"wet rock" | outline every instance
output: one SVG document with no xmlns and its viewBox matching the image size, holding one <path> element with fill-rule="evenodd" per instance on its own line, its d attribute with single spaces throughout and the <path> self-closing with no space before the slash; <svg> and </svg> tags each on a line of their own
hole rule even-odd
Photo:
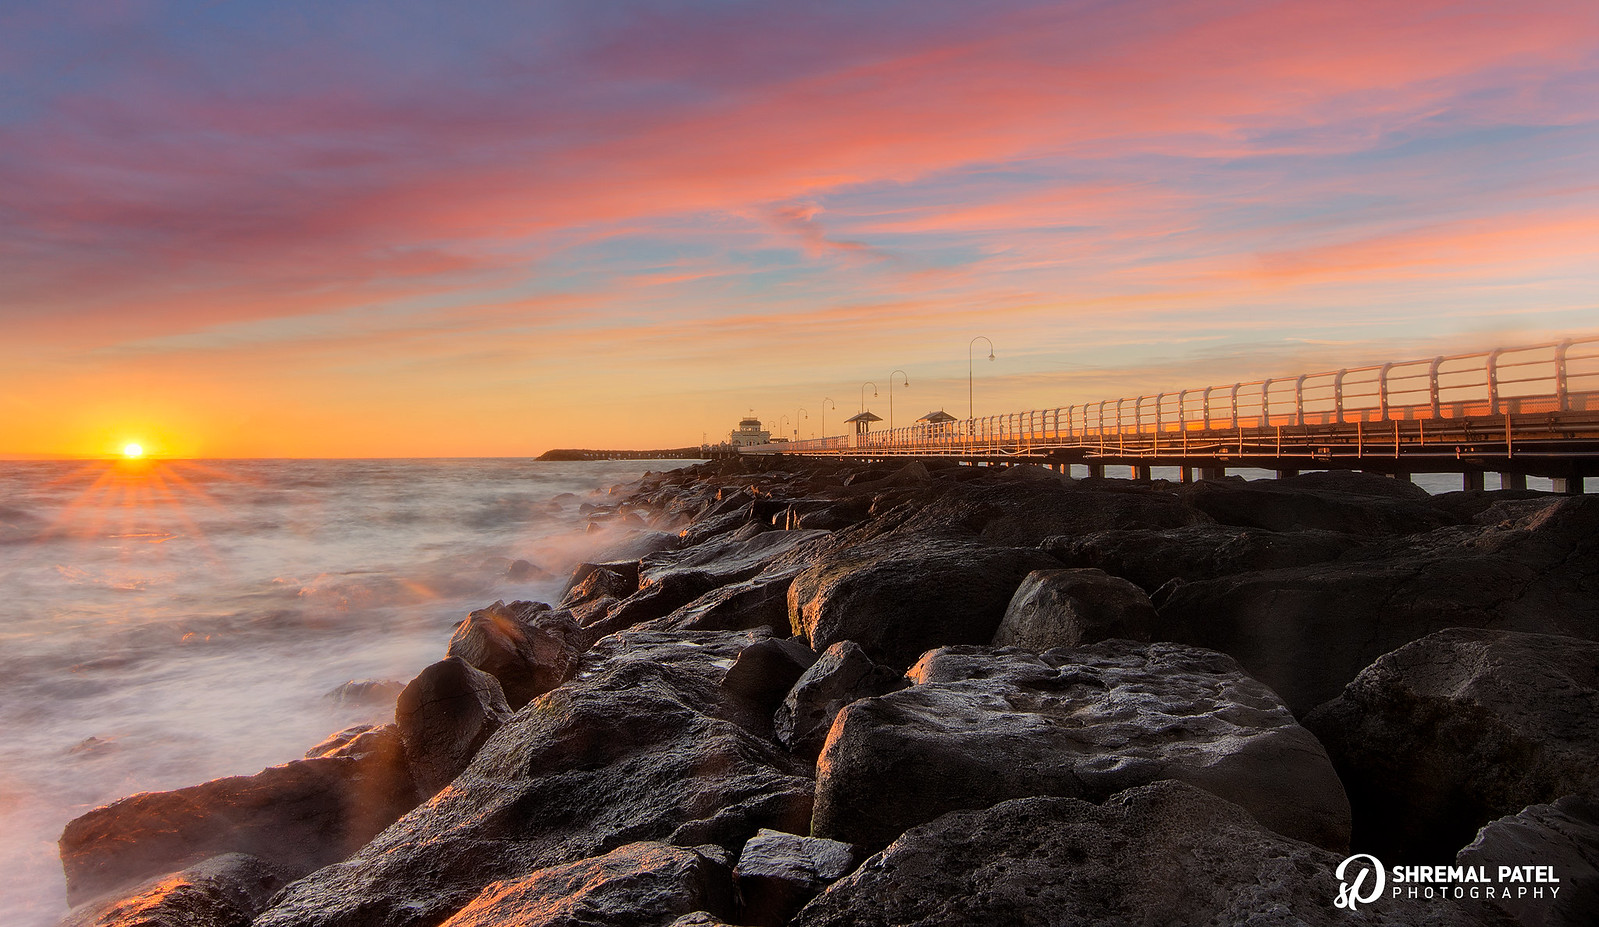
<svg viewBox="0 0 1599 927">
<path fill-rule="evenodd" d="M 998 547 L 976 541 L 945 537 L 914 538 L 907 535 L 895 535 L 825 551 L 794 579 L 789 591 L 789 618 L 794 632 L 818 652 L 841 640 L 853 640 L 875 660 L 905 667 L 930 648 L 951 644 L 989 642 L 1017 588 L 1030 571 L 1059 566 L 1056 560 L 1035 549 Z"/>
<path fill-rule="evenodd" d="M 817 655 L 802 643 L 793 639 L 774 638 L 757 642 L 742 650 L 720 684 L 721 690 L 743 710 L 739 714 L 742 725 L 766 737 L 772 733 L 772 715 L 794 684 L 817 659 Z"/>
<path fill-rule="evenodd" d="M 848 704 L 862 698 L 887 694 L 910 685 L 902 674 L 889 668 L 875 665 L 859 646 L 849 641 L 842 641 L 829 647 L 796 682 L 774 713 L 774 726 L 776 737 L 796 755 L 814 761 L 821 751 L 836 715 Z"/>
<path fill-rule="evenodd" d="M 134 888 L 83 903 L 61 920 L 59 927 L 247 927 L 254 916 L 288 880 L 287 872 L 262 859 L 232 852 L 209 859 L 183 870 L 142 883 Z"/>
<path fill-rule="evenodd" d="M 336 705 L 370 705 L 375 706 L 392 705 L 404 687 L 404 683 L 393 680 L 362 679 L 349 681 L 327 692 L 324 697 Z"/>
<path fill-rule="evenodd" d="M 638 587 L 637 563 L 633 561 L 631 575 L 602 565 L 584 564 L 589 568 L 581 580 L 573 584 L 561 599 L 562 608 L 573 608 L 608 596 L 617 599 L 625 598 L 636 592 Z"/>
<path fill-rule="evenodd" d="M 566 680 L 575 672 L 579 656 L 577 642 L 580 638 L 578 625 L 568 612 L 536 611 L 526 608 L 527 603 L 498 603 L 472 612 L 456 628 L 449 642 L 447 653 L 492 676 L 498 681 L 507 704 L 514 710 Z"/>
<path fill-rule="evenodd" d="M 1524 927 L 1576 927 L 1592 923 L 1595 912 L 1599 912 L 1599 801 L 1591 796 L 1568 796 L 1550 804 L 1534 805 L 1484 826 L 1474 841 L 1456 856 L 1458 866 L 1486 866 L 1496 876 L 1500 867 L 1549 866 L 1559 880 L 1558 893 L 1551 895 L 1552 886 L 1542 886 L 1542 898 L 1529 891 L 1525 897 L 1495 898 L 1493 903 Z"/>
<path fill-rule="evenodd" d="M 1452 527 L 1399 539 L 1377 540 L 1328 564 L 1250 573 L 1181 585 L 1160 600 L 1157 636 L 1221 650 L 1235 656 L 1250 673 L 1271 686 L 1300 714 L 1331 698 L 1378 656 L 1448 627 L 1475 627 L 1599 638 L 1599 497 L 1547 498 L 1542 505 L 1494 525 Z"/>
<path fill-rule="evenodd" d="M 670 927 L 734 927 L 725 921 L 707 912 L 695 912 L 679 918 L 671 923 Z"/>
<path fill-rule="evenodd" d="M 744 630 L 764 627 L 785 635 L 791 633 L 788 620 L 788 589 L 799 569 L 794 568 L 767 572 L 747 580 L 716 587 L 649 624 L 659 630 Z"/>
<path fill-rule="evenodd" d="M 1056 647 L 1072 647 L 1117 638 L 1148 642 L 1157 615 L 1146 594 L 1131 582 L 1092 568 L 1038 570 L 1028 575 L 1015 593 L 991 642 L 996 646 L 1013 646 L 1031 650 L 1044 650 Z"/>
<path fill-rule="evenodd" d="M 1318 530 L 1283 532 L 1223 525 L 1205 524 L 1166 529 L 1117 529 L 1080 536 L 1051 537 L 1044 542 L 1043 548 L 1068 566 L 1093 567 L 1127 579 L 1149 592 L 1173 580 L 1194 581 L 1247 572 L 1309 565 L 1334 560 L 1360 544 L 1358 537 Z"/>
<path fill-rule="evenodd" d="M 1310 713 L 1305 722 L 1326 746 L 1354 804 L 1357 841 L 1382 858 L 1423 863 L 1447 858 L 1490 820 L 1575 793 L 1599 793 L 1599 643 L 1556 636 L 1453 628 L 1429 636 L 1383 656 L 1352 681 L 1342 695 Z"/>
<path fill-rule="evenodd" d="M 898 692 L 853 702 L 837 716 L 819 760 L 813 835 L 879 848 L 908 828 L 955 809 L 984 807 L 1012 797 L 1051 795 L 1099 800 L 1124 789 L 1163 779 L 1183 780 L 1243 805 L 1267 828 L 1335 850 L 1348 846 L 1350 807 L 1324 750 L 1268 688 L 1248 676 L 1227 655 L 1174 644 L 1112 641 L 1090 646 L 1033 653 L 1012 648 L 952 647 L 929 652 L 907 675 L 916 684 Z"/>
<path fill-rule="evenodd" d="M 926 500 L 901 529 L 911 536 L 962 534 L 976 535 L 996 546 L 1036 546 L 1052 536 L 1084 534 L 1109 529 L 1164 529 L 1208 522 L 1212 519 L 1187 505 L 1174 494 L 1111 481 L 1097 481 L 1097 488 L 1082 480 L 1072 485 L 1051 474 L 1044 480 L 988 476 L 957 492 L 944 492 Z"/>
<path fill-rule="evenodd" d="M 689 571 L 710 575 L 717 585 L 741 581 L 753 577 L 775 559 L 805 544 L 827 536 L 827 531 L 798 530 L 794 531 L 765 531 L 748 538 L 711 541 L 692 547 L 657 553 L 640 561 L 640 585 L 645 588 L 674 573 Z"/>
<path fill-rule="evenodd" d="M 807 902 L 827 886 L 850 872 L 854 867 L 856 856 L 853 846 L 841 842 L 763 829 L 743 846 L 734 874 L 737 889 L 741 923 L 763 927 L 781 927 Z"/>
<path fill-rule="evenodd" d="M 1097 805 L 1069 798 L 1035 797 L 1006 801 L 984 810 L 953 812 L 911 830 L 811 902 L 790 922 L 796 927 L 969 927 L 973 925 L 1015 925 L 1019 927 L 1101 927 L 1105 925 L 1209 924 L 1260 927 L 1344 927 L 1352 924 L 1391 927 L 1463 927 L 1502 923 L 1492 912 L 1455 902 L 1386 900 L 1350 912 L 1333 906 L 1339 855 L 1265 829 L 1244 809 L 1185 783 L 1166 781 L 1124 791 Z"/>
<path fill-rule="evenodd" d="M 581 676 L 536 699 L 509 721 L 447 790 L 394 825 L 349 860 L 323 869 L 287 887 L 254 927 L 414 927 L 441 922 L 471 902 L 492 882 L 517 879 L 543 869 L 601 855 L 630 842 L 658 841 L 690 847 L 711 842 L 732 851 L 762 827 L 790 830 L 806 826 L 814 783 L 798 774 L 781 749 L 716 716 L 724 702 L 718 684 L 741 648 L 762 638 L 754 633 L 676 635 L 616 635 L 595 645 L 612 656 L 587 655 Z"/>
<path fill-rule="evenodd" d="M 294 877 L 345 857 L 417 804 L 419 796 L 408 772 L 401 738 L 393 726 L 364 731 L 316 757 L 271 767 L 253 776 L 229 777 L 174 791 L 137 794 L 95 809 L 70 822 L 59 840 L 69 904 L 228 853 L 250 854 Z"/>
<path fill-rule="evenodd" d="M 512 714 L 497 680 L 455 656 L 428 666 L 403 690 L 396 704 L 396 720 L 412 774 L 424 794 L 431 795 L 448 785 L 467 765 L 478 750 Z"/>
<path fill-rule="evenodd" d="M 443 927 L 501 927 L 510 923 L 523 927 L 569 927 L 588 924 L 609 927 L 655 927 L 672 923 L 675 918 L 698 911 L 732 912 L 732 877 L 721 850 L 713 847 L 704 852 L 653 842 L 637 842 L 622 846 L 604 855 L 540 870 L 523 877 L 489 885 L 472 902 L 445 922 Z"/>
</svg>

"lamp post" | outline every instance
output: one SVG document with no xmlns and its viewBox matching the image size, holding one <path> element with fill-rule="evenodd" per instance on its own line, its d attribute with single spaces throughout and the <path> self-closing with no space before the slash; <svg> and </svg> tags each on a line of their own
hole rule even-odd
<svg viewBox="0 0 1599 927">
<path fill-rule="evenodd" d="M 866 411 L 864 404 L 864 391 L 867 386 L 873 387 L 873 395 L 876 399 L 878 394 L 875 382 L 868 381 L 862 384 L 861 389 L 860 407 L 858 411 L 862 412 Z"/>
<path fill-rule="evenodd" d="M 973 395 L 973 364 L 972 349 L 975 345 L 976 341 L 981 340 L 987 342 L 990 349 L 989 361 L 995 360 L 993 342 L 985 336 L 976 336 L 970 341 L 968 354 L 969 366 L 969 419 L 975 420 L 975 409 Z"/>
<path fill-rule="evenodd" d="M 889 429 L 892 433 L 894 427 L 893 402 L 892 398 L 893 382 L 893 378 L 895 374 L 900 375 L 904 381 L 903 386 L 908 389 L 908 377 L 903 370 L 897 369 L 890 374 L 889 395 Z"/>
<path fill-rule="evenodd" d="M 786 437 L 787 433 L 787 427 L 788 416 L 785 414 L 780 416 L 780 426 L 777 433 Z"/>
<path fill-rule="evenodd" d="M 800 439 L 799 423 L 802 418 L 808 419 L 808 412 L 803 408 L 798 408 L 794 419 L 795 427 L 794 436 L 796 440 Z"/>
<path fill-rule="evenodd" d="M 825 433 L 825 413 L 827 410 L 827 404 L 832 402 L 836 411 L 836 402 L 830 398 L 824 396 L 820 410 L 820 421 L 821 437 L 825 439 L 827 437 Z"/>
</svg>

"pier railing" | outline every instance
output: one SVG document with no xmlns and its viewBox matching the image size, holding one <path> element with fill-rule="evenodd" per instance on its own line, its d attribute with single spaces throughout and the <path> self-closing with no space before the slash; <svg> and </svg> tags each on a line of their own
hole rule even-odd
<svg viewBox="0 0 1599 927">
<path fill-rule="evenodd" d="M 1503 422 L 1507 451 L 1517 426 L 1556 424 L 1568 418 L 1599 421 L 1599 336 L 1449 355 L 1111 399 L 934 424 L 924 423 L 860 435 L 827 437 L 747 450 L 751 452 L 949 455 L 1029 455 L 1054 449 L 1076 449 L 1093 456 L 1124 458 L 1184 458 L 1209 455 L 1270 455 L 1304 452 L 1320 438 L 1342 438 L 1352 431 L 1358 452 L 1364 455 L 1366 436 L 1399 454 L 1400 450 L 1456 431 L 1450 424 Z"/>
</svg>

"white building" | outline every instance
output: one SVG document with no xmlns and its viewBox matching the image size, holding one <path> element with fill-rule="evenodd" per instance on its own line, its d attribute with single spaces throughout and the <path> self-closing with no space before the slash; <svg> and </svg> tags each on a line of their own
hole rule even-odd
<svg viewBox="0 0 1599 927">
<path fill-rule="evenodd" d="M 753 417 L 748 417 L 741 420 L 738 428 L 730 433 L 730 444 L 734 447 L 741 447 L 761 445 L 770 443 L 770 432 L 762 429 L 760 420 Z"/>
</svg>

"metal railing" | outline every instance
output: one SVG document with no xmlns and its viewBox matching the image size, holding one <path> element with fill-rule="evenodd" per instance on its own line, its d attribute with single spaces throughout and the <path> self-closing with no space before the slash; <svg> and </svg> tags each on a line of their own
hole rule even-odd
<svg viewBox="0 0 1599 927">
<path fill-rule="evenodd" d="M 1353 424 L 1453 421 L 1546 414 L 1599 412 L 1599 335 L 1557 342 L 1427 358 L 1017 412 L 937 424 L 924 423 L 862 435 L 837 436 L 791 442 L 780 449 L 787 454 L 872 451 L 960 455 L 988 451 L 1015 453 L 1048 448 L 1082 448 L 1103 453 L 1132 444 L 1146 452 L 1183 454 L 1208 441 L 1249 433 L 1306 434 Z"/>
</svg>

